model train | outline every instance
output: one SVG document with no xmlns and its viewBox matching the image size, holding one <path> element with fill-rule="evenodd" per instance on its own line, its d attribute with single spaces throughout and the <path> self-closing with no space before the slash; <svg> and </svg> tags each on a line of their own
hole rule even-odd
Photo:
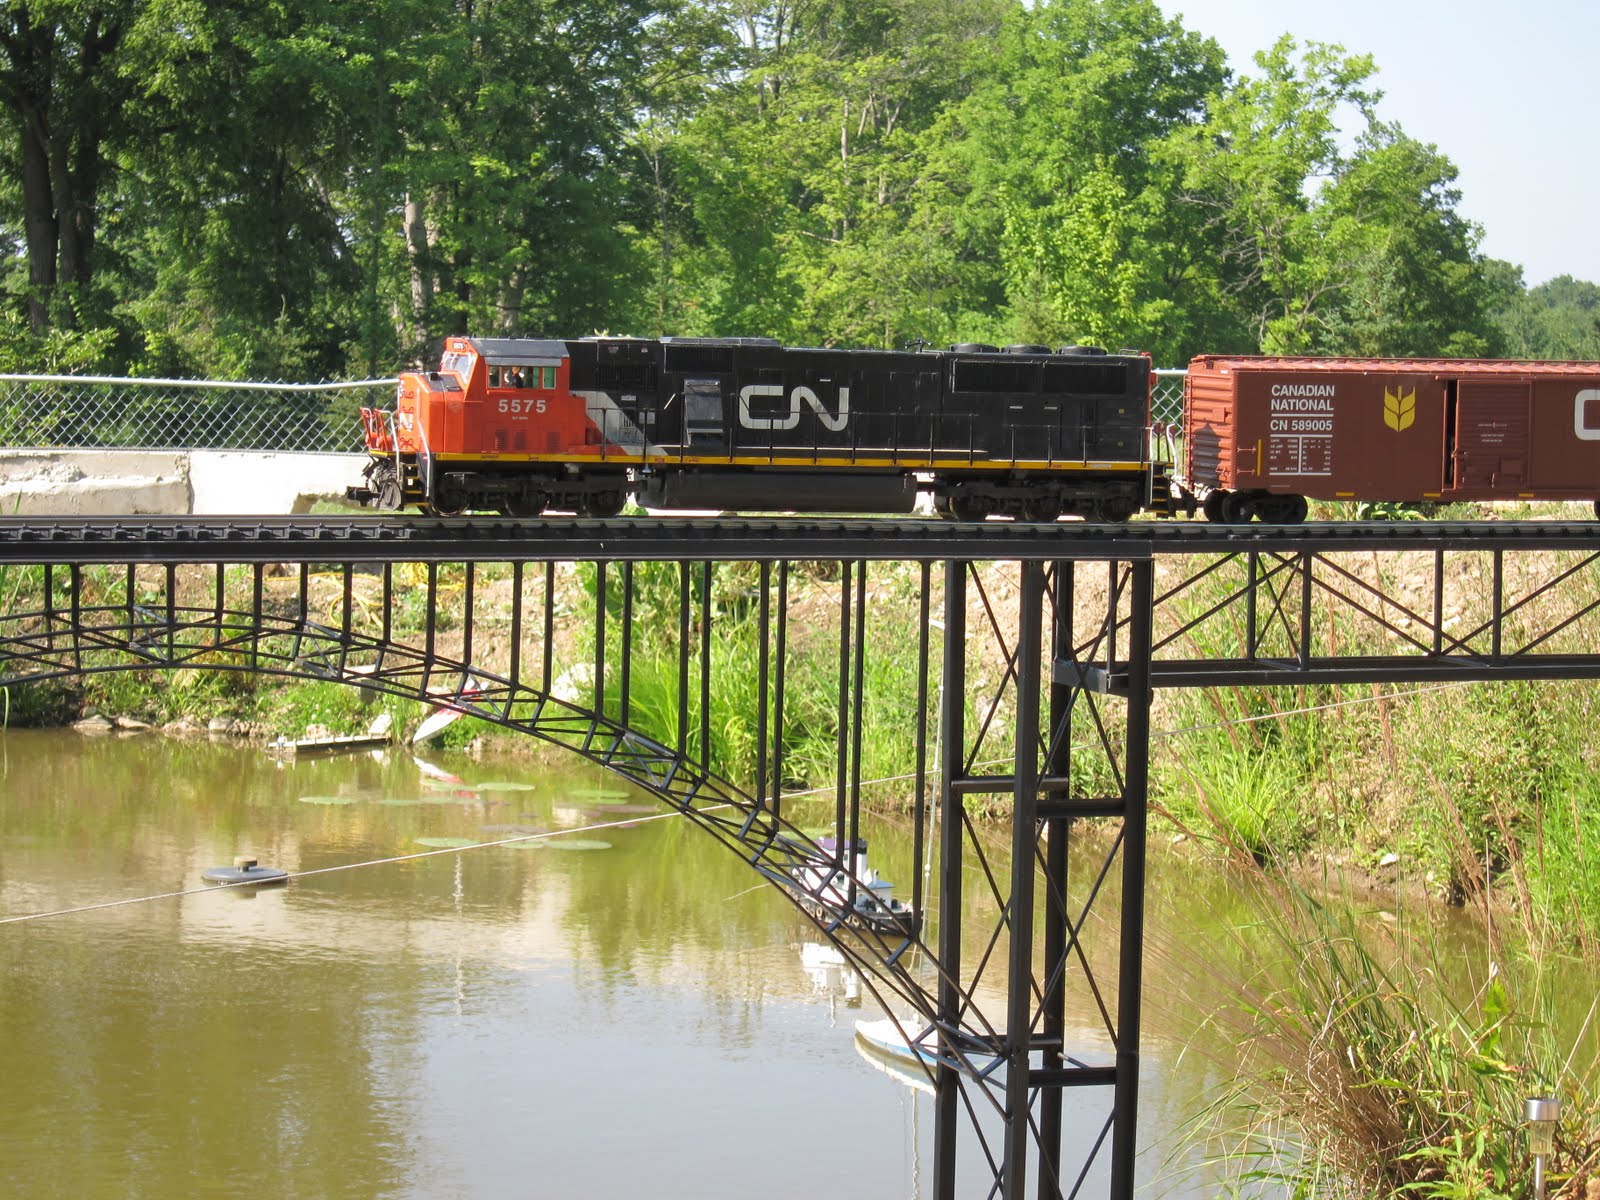
<svg viewBox="0 0 1600 1200">
<path fill-rule="evenodd" d="M 650 508 L 875 513 L 911 513 L 922 495 L 944 516 L 975 521 L 995 514 L 1039 522 L 1069 515 L 1108 522 L 1202 510 L 1210 521 L 1301 522 L 1309 499 L 1413 502 L 1525 498 L 1600 502 L 1600 364 L 1199 357 L 1191 365 L 1185 389 L 1181 473 L 1174 470 L 1173 442 L 1152 426 L 1150 357 L 1092 347 L 970 344 L 907 352 L 786 347 L 768 338 L 567 339 L 447 339 L 438 371 L 402 374 L 394 410 L 361 409 L 369 464 L 349 496 L 382 509 L 453 515 L 472 509 L 528 518 L 551 508 L 592 516 L 616 516 L 631 495 Z"/>
</svg>

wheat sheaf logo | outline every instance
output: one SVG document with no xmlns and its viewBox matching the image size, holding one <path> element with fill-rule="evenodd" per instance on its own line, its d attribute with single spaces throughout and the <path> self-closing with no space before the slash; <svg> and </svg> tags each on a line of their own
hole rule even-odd
<svg viewBox="0 0 1600 1200">
<path fill-rule="evenodd" d="M 1414 388 L 1408 391 L 1395 392 L 1385 388 L 1384 395 L 1384 421 L 1387 426 L 1396 431 L 1403 431 L 1411 426 L 1415 419 L 1416 393 Z"/>
</svg>

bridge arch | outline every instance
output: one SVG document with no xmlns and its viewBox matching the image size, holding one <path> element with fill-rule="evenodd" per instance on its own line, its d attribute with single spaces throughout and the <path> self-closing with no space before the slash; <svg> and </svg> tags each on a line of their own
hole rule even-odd
<svg viewBox="0 0 1600 1200">
<path fill-rule="evenodd" d="M 591 668 L 587 702 L 568 694 L 547 655 L 525 676 L 513 654 L 509 670 L 491 670 L 443 651 L 439 631 L 430 619 L 416 642 L 396 634 L 387 614 L 371 633 L 362 629 L 351 567 L 343 567 L 335 624 L 314 597 L 314 572 L 302 567 L 289 604 L 271 596 L 270 575 L 257 563 L 242 586 L 219 565 L 200 592 L 171 568 L 155 575 L 129 567 L 118 582 L 121 594 L 107 594 L 83 568 L 43 569 L 41 607 L 0 612 L 0 688 L 120 672 L 177 671 L 250 674 L 332 683 L 458 710 L 501 728 L 552 744 L 635 785 L 721 843 L 789 901 L 855 969 L 881 1008 L 893 1018 L 926 1022 L 905 1032 L 932 1027 L 934 999 L 917 968 L 933 957 L 919 919 L 885 919 L 855 883 L 847 837 L 829 847 L 787 818 L 772 796 L 752 794 L 691 751 L 686 736 L 672 746 L 608 708 L 605 662 L 582 664 Z M 432 614 L 443 590 L 431 563 L 420 583 Z M 381 570 L 386 607 L 405 587 L 387 563 Z M 979 1068 L 962 1052 L 956 1065 L 976 1077 Z M 704 678 L 708 663 L 691 663 Z M 972 1044 L 992 1030 L 974 1030 Z"/>
</svg>

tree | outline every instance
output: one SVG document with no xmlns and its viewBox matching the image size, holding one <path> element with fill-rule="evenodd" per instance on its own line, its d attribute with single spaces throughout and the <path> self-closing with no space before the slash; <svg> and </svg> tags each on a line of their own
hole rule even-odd
<svg viewBox="0 0 1600 1200">
<path fill-rule="evenodd" d="M 376 84 L 375 63 L 362 52 L 363 23 L 331 0 L 285 0 L 265 5 L 241 1 L 152 0 L 145 23 L 129 47 L 129 58 L 144 82 L 132 107 L 123 190 L 128 212 L 118 231 L 131 285 L 122 311 L 141 330 L 135 368 L 153 373 L 268 378 L 328 377 L 340 372 L 355 335 L 363 280 L 353 224 L 339 202 Z M 404 34 L 399 3 L 386 6 L 390 31 Z"/>
<path fill-rule="evenodd" d="M 1435 148 L 1408 137 L 1392 124 L 1374 124 L 1363 136 L 1355 152 L 1321 196 L 1313 217 L 1329 275 L 1343 275 L 1344 283 L 1312 343 L 1319 352 L 1376 357 L 1472 357 L 1497 352 L 1500 339 L 1490 317 L 1494 296 L 1478 252 L 1479 230 L 1457 212 L 1456 168 Z"/>
<path fill-rule="evenodd" d="M 1495 318 L 1504 338 L 1505 352 L 1513 357 L 1548 360 L 1600 361 L 1600 287 L 1564 274 L 1525 291 L 1520 270 L 1505 262 L 1496 264 L 1505 281 Z"/>
<path fill-rule="evenodd" d="M 1287 36 L 1256 59 L 1262 75 L 1245 79 L 1215 99 L 1204 126 L 1176 131 L 1163 153 L 1178 170 L 1181 202 L 1193 208 L 1216 263 L 1218 292 L 1262 352 L 1434 356 L 1491 352 L 1496 333 L 1487 317 L 1493 294 L 1477 251 L 1479 230 L 1456 212 L 1455 167 L 1434 148 L 1416 141 L 1376 116 L 1380 94 L 1368 86 L 1375 68 L 1369 56 L 1347 56 L 1341 47 L 1310 44 L 1301 52 Z M 1343 150 L 1340 116 L 1353 111 L 1360 123 L 1353 151 Z"/>
<path fill-rule="evenodd" d="M 993 339 L 1043 342 L 1091 340 L 1146 347 L 1164 356 L 1174 355 L 1203 317 L 1205 280 L 1193 272 L 1193 216 L 1172 204 L 1172 172 L 1156 152 L 1175 132 L 1203 121 L 1207 102 L 1225 80 L 1222 51 L 1212 42 L 1182 28 L 1146 0 L 1053 0 L 1036 8 L 1012 10 L 996 42 L 995 60 L 968 98 L 951 108 L 934 131 L 931 178 L 940 181 L 971 260 L 988 265 L 988 281 L 970 307 L 992 309 L 988 332 Z"/>
<path fill-rule="evenodd" d="M 10 119 L 20 187 L 27 266 L 26 301 L 29 324 L 38 333 L 55 323 L 76 325 L 78 307 L 87 304 L 94 272 L 100 196 L 112 169 L 108 147 L 119 131 L 131 81 L 119 67 L 119 54 L 144 8 L 137 0 L 54 0 L 42 3 L 10 3 L 0 21 L 0 98 Z"/>
<path fill-rule="evenodd" d="M 775 3 L 729 13 L 742 50 L 699 113 L 684 121 L 665 153 L 685 204 L 678 234 L 677 307 L 695 333 L 765 333 L 792 341 L 893 346 L 927 331 L 920 316 L 944 297 L 943 264 L 949 248 L 941 230 L 920 218 L 916 197 L 926 159 L 927 131 L 945 104 L 964 93 L 1009 0 L 945 0 L 933 4 L 894 0 L 851 5 L 835 1 L 798 5 Z"/>
<path fill-rule="evenodd" d="M 403 157 L 406 247 L 415 327 L 433 332 L 577 331 L 601 327 L 629 302 L 638 271 L 623 227 L 637 217 L 635 189 L 624 182 L 626 137 L 634 119 L 645 29 L 658 13 L 649 0 L 613 0 L 575 7 L 557 0 L 503 0 L 490 6 L 459 0 L 446 14 L 426 54 L 420 56 L 399 119 L 409 145 Z"/>
</svg>

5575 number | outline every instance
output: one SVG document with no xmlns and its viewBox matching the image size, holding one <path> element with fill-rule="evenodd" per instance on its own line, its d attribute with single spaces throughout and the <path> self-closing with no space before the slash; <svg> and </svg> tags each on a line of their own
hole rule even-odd
<svg viewBox="0 0 1600 1200">
<path fill-rule="evenodd" d="M 499 398 L 498 403 L 498 412 L 517 415 L 530 414 L 544 414 L 547 409 L 547 400 L 543 398 Z"/>
</svg>

